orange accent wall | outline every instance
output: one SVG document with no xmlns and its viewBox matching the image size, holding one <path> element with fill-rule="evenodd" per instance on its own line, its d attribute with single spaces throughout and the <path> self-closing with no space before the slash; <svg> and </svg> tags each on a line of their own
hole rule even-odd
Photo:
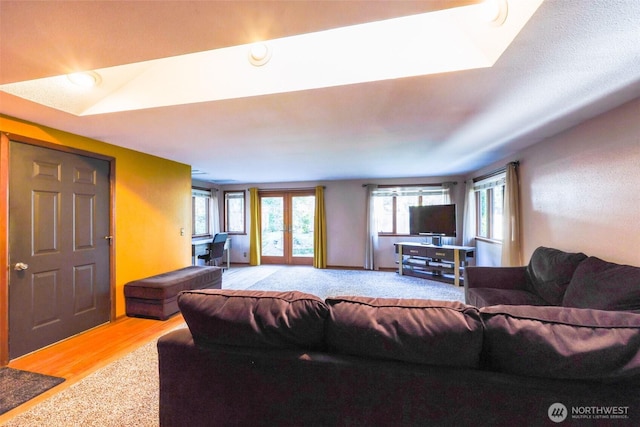
<svg viewBox="0 0 640 427">
<path fill-rule="evenodd" d="M 0 115 L 0 131 L 108 156 L 115 159 L 115 182 L 113 200 L 115 260 L 115 317 L 125 316 L 125 309 L 123 289 L 126 282 L 183 267 L 191 264 L 191 166 L 184 164 L 39 125 Z"/>
</svg>

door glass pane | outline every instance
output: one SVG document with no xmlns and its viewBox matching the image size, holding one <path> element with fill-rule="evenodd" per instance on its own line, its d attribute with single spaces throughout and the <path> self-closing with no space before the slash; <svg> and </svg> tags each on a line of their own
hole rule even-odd
<svg viewBox="0 0 640 427">
<path fill-rule="evenodd" d="M 313 257 L 314 233 L 315 197 L 316 196 L 294 196 L 292 200 L 292 255 L 295 257 Z"/>
<path fill-rule="evenodd" d="M 283 227 L 284 221 L 284 201 L 282 197 L 261 197 L 261 204 L 262 228 L 262 245 L 261 254 L 264 256 L 284 256 L 284 231 Z"/>
</svg>

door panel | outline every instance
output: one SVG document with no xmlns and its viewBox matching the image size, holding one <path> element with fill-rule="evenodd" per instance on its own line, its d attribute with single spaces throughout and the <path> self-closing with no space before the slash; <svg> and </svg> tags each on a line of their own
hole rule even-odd
<svg viewBox="0 0 640 427">
<path fill-rule="evenodd" d="M 32 313 L 33 321 L 33 327 L 37 329 L 56 322 L 60 321 L 59 311 L 61 296 L 59 293 L 59 276 L 57 271 L 47 271 L 33 274 L 31 278 L 32 282 L 30 287 L 33 289 L 33 306 L 42 308 Z"/>
<path fill-rule="evenodd" d="M 311 192 L 282 192 L 280 193 L 267 193 L 261 194 L 260 199 L 262 226 L 261 232 L 262 242 L 262 248 L 261 259 L 264 264 L 296 264 L 313 265 L 313 232 L 315 208 L 315 194 Z"/>
<path fill-rule="evenodd" d="M 110 196 L 109 191 L 109 162 L 89 157 L 11 141 L 10 149 L 9 222 L 9 249 L 11 268 L 9 279 L 9 356 L 14 358 L 43 347 L 109 321 L 111 309 L 109 241 L 102 238 L 109 235 Z M 15 270 L 16 263 L 27 264 L 27 269 Z"/>
<path fill-rule="evenodd" d="M 60 233 L 59 226 L 60 194 L 56 192 L 34 191 L 32 196 L 33 216 L 32 229 L 30 234 L 33 236 L 34 246 L 33 251 L 34 255 L 44 255 L 48 253 L 55 253 L 58 249 L 58 241 L 57 237 Z"/>
</svg>

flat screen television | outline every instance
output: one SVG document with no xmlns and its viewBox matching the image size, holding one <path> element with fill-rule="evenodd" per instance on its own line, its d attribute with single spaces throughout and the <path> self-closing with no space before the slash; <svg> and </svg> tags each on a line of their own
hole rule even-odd
<svg viewBox="0 0 640 427">
<path fill-rule="evenodd" d="M 448 237 L 456 237 L 456 204 L 448 204 L 446 205 L 414 206 L 409 207 L 410 231 L 410 235 L 436 235 Z"/>
</svg>

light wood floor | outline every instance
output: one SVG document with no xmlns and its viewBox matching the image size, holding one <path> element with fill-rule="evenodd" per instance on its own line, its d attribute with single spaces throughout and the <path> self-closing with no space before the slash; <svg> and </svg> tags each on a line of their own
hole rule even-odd
<svg viewBox="0 0 640 427">
<path fill-rule="evenodd" d="M 101 368 L 181 325 L 184 321 L 179 313 L 166 321 L 138 318 L 122 317 L 113 322 L 98 327 L 43 349 L 13 360 L 9 363 L 8 367 L 65 378 L 66 381 L 26 403 L 0 416 L 0 425 L 38 403 L 61 391 Z M 262 266 L 256 267 L 235 266 L 223 273 L 223 289 L 245 289 L 283 266 Z"/>
</svg>

